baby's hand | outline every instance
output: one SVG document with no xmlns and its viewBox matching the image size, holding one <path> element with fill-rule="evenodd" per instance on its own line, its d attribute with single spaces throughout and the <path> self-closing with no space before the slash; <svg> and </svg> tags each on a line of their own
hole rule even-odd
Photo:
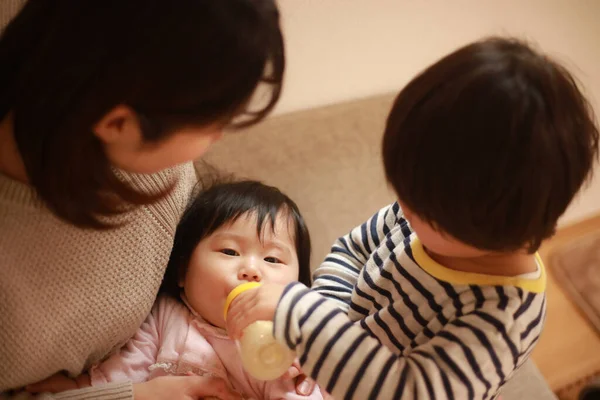
<svg viewBox="0 0 600 400">
<path fill-rule="evenodd" d="M 316 383 L 302 372 L 300 364 L 298 359 L 295 359 L 293 364 L 289 368 L 287 372 L 280 378 L 284 380 L 289 379 L 294 380 L 295 384 L 296 393 L 301 396 L 309 396 L 315 390 Z"/>
<path fill-rule="evenodd" d="M 230 307 L 227 316 L 227 329 L 230 337 L 237 339 L 242 336 L 242 331 L 249 325 L 256 321 L 263 320 L 272 321 L 274 317 L 276 308 L 280 298 L 286 286 L 281 284 L 266 283 L 254 289 L 247 290 L 236 297 Z"/>
<path fill-rule="evenodd" d="M 53 393 L 57 393 L 69 390 L 91 386 L 89 374 L 84 374 L 75 379 L 68 377 L 60 372 L 50 377 L 37 383 L 25 386 L 26 391 L 32 393 L 42 393 L 46 392 Z"/>
</svg>

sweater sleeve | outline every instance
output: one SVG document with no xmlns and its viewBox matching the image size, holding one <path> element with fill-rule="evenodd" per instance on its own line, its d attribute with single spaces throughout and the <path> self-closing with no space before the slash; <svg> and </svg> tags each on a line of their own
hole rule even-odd
<svg viewBox="0 0 600 400">
<path fill-rule="evenodd" d="M 87 388 L 63 392 L 47 397 L 43 397 L 43 399 L 67 399 L 71 400 L 88 399 L 92 398 L 95 400 L 119 400 L 134 399 L 134 394 L 132 382 L 128 381 L 129 382 L 113 383 Z"/>
<path fill-rule="evenodd" d="M 313 290 L 337 302 L 339 306 L 347 312 L 349 308 L 353 289 L 356 285 L 360 272 L 365 265 L 367 261 L 396 223 L 397 219 L 396 214 L 401 211 L 397 202 L 382 208 L 364 223 L 354 229 L 348 234 L 336 240 L 324 261 L 314 272 Z"/>
<path fill-rule="evenodd" d="M 278 340 L 297 352 L 303 370 L 336 399 L 432 399 L 437 398 L 460 399 L 491 399 L 519 365 L 521 359 L 520 334 L 512 320 L 504 318 L 500 313 L 478 311 L 463 315 L 448 324 L 431 339 L 406 354 L 400 354 L 381 344 L 363 325 L 352 322 L 344 312 L 333 302 L 299 284 L 290 284 L 280 301 L 275 320 L 275 335 Z"/>
<path fill-rule="evenodd" d="M 31 399 L 42 399 L 46 400 L 57 399 L 66 399 L 73 400 L 93 398 L 97 400 L 118 400 L 133 399 L 133 382 L 143 382 L 149 377 L 148 367 L 155 362 L 158 349 L 159 332 L 166 302 L 158 300 L 151 313 L 134 336 L 122 349 L 98 365 L 92 367 L 89 372 L 92 383 L 92 387 L 67 391 L 53 394 L 45 393 L 36 396 L 30 395 L 25 392 L 21 392 L 11 397 L 5 395 L 0 399 L 4 400 Z"/>
<path fill-rule="evenodd" d="M 44 393 L 37 395 L 32 395 L 23 391 L 11 395 L 0 393 L 0 400 L 64 400 L 80 400 L 93 398 L 95 400 L 134 400 L 133 390 L 133 386 L 131 382 L 122 382 L 120 383 L 113 383 L 99 386 L 67 391 L 55 394 Z"/>
</svg>

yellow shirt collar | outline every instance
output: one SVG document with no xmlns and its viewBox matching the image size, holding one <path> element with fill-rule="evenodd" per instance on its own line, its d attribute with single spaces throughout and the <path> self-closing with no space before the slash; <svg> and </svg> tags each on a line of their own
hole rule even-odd
<svg viewBox="0 0 600 400">
<path fill-rule="evenodd" d="M 529 279 L 516 276 L 512 277 L 508 276 L 491 275 L 458 271 L 445 267 L 434 260 L 428 255 L 419 239 L 413 234 L 411 238 L 411 247 L 414 259 L 421 268 L 431 275 L 440 280 L 453 284 L 488 286 L 513 286 L 522 288 L 523 290 L 535 293 L 541 293 L 545 291 L 546 287 L 546 273 L 544 265 L 538 252 L 534 255 L 541 273 L 537 279 Z"/>
</svg>

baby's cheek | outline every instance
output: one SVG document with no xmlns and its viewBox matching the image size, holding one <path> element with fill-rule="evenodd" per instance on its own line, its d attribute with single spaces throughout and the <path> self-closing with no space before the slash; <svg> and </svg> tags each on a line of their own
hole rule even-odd
<svg viewBox="0 0 600 400">
<path fill-rule="evenodd" d="M 298 280 L 298 275 L 296 271 L 286 270 L 281 270 L 276 273 L 275 272 L 270 280 L 271 283 L 286 285 L 290 283 Z"/>
</svg>

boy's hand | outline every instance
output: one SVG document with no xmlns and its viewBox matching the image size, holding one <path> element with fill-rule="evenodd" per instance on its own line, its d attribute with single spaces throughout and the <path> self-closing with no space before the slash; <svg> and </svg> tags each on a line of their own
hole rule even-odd
<svg viewBox="0 0 600 400">
<path fill-rule="evenodd" d="M 26 391 L 32 393 L 41 393 L 46 392 L 53 393 L 57 393 L 69 390 L 81 388 L 90 386 L 90 380 L 89 375 L 85 374 L 82 375 L 76 379 L 70 378 L 61 373 L 58 373 L 42 381 L 26 386 Z"/>
<path fill-rule="evenodd" d="M 227 330 L 231 338 L 238 339 L 242 336 L 242 331 L 249 325 L 256 321 L 262 320 L 267 321 L 272 321 L 274 317 L 276 308 L 280 298 L 285 289 L 286 285 L 270 283 L 266 283 L 254 289 L 250 289 L 237 296 L 231 304 L 227 316 Z"/>
</svg>

